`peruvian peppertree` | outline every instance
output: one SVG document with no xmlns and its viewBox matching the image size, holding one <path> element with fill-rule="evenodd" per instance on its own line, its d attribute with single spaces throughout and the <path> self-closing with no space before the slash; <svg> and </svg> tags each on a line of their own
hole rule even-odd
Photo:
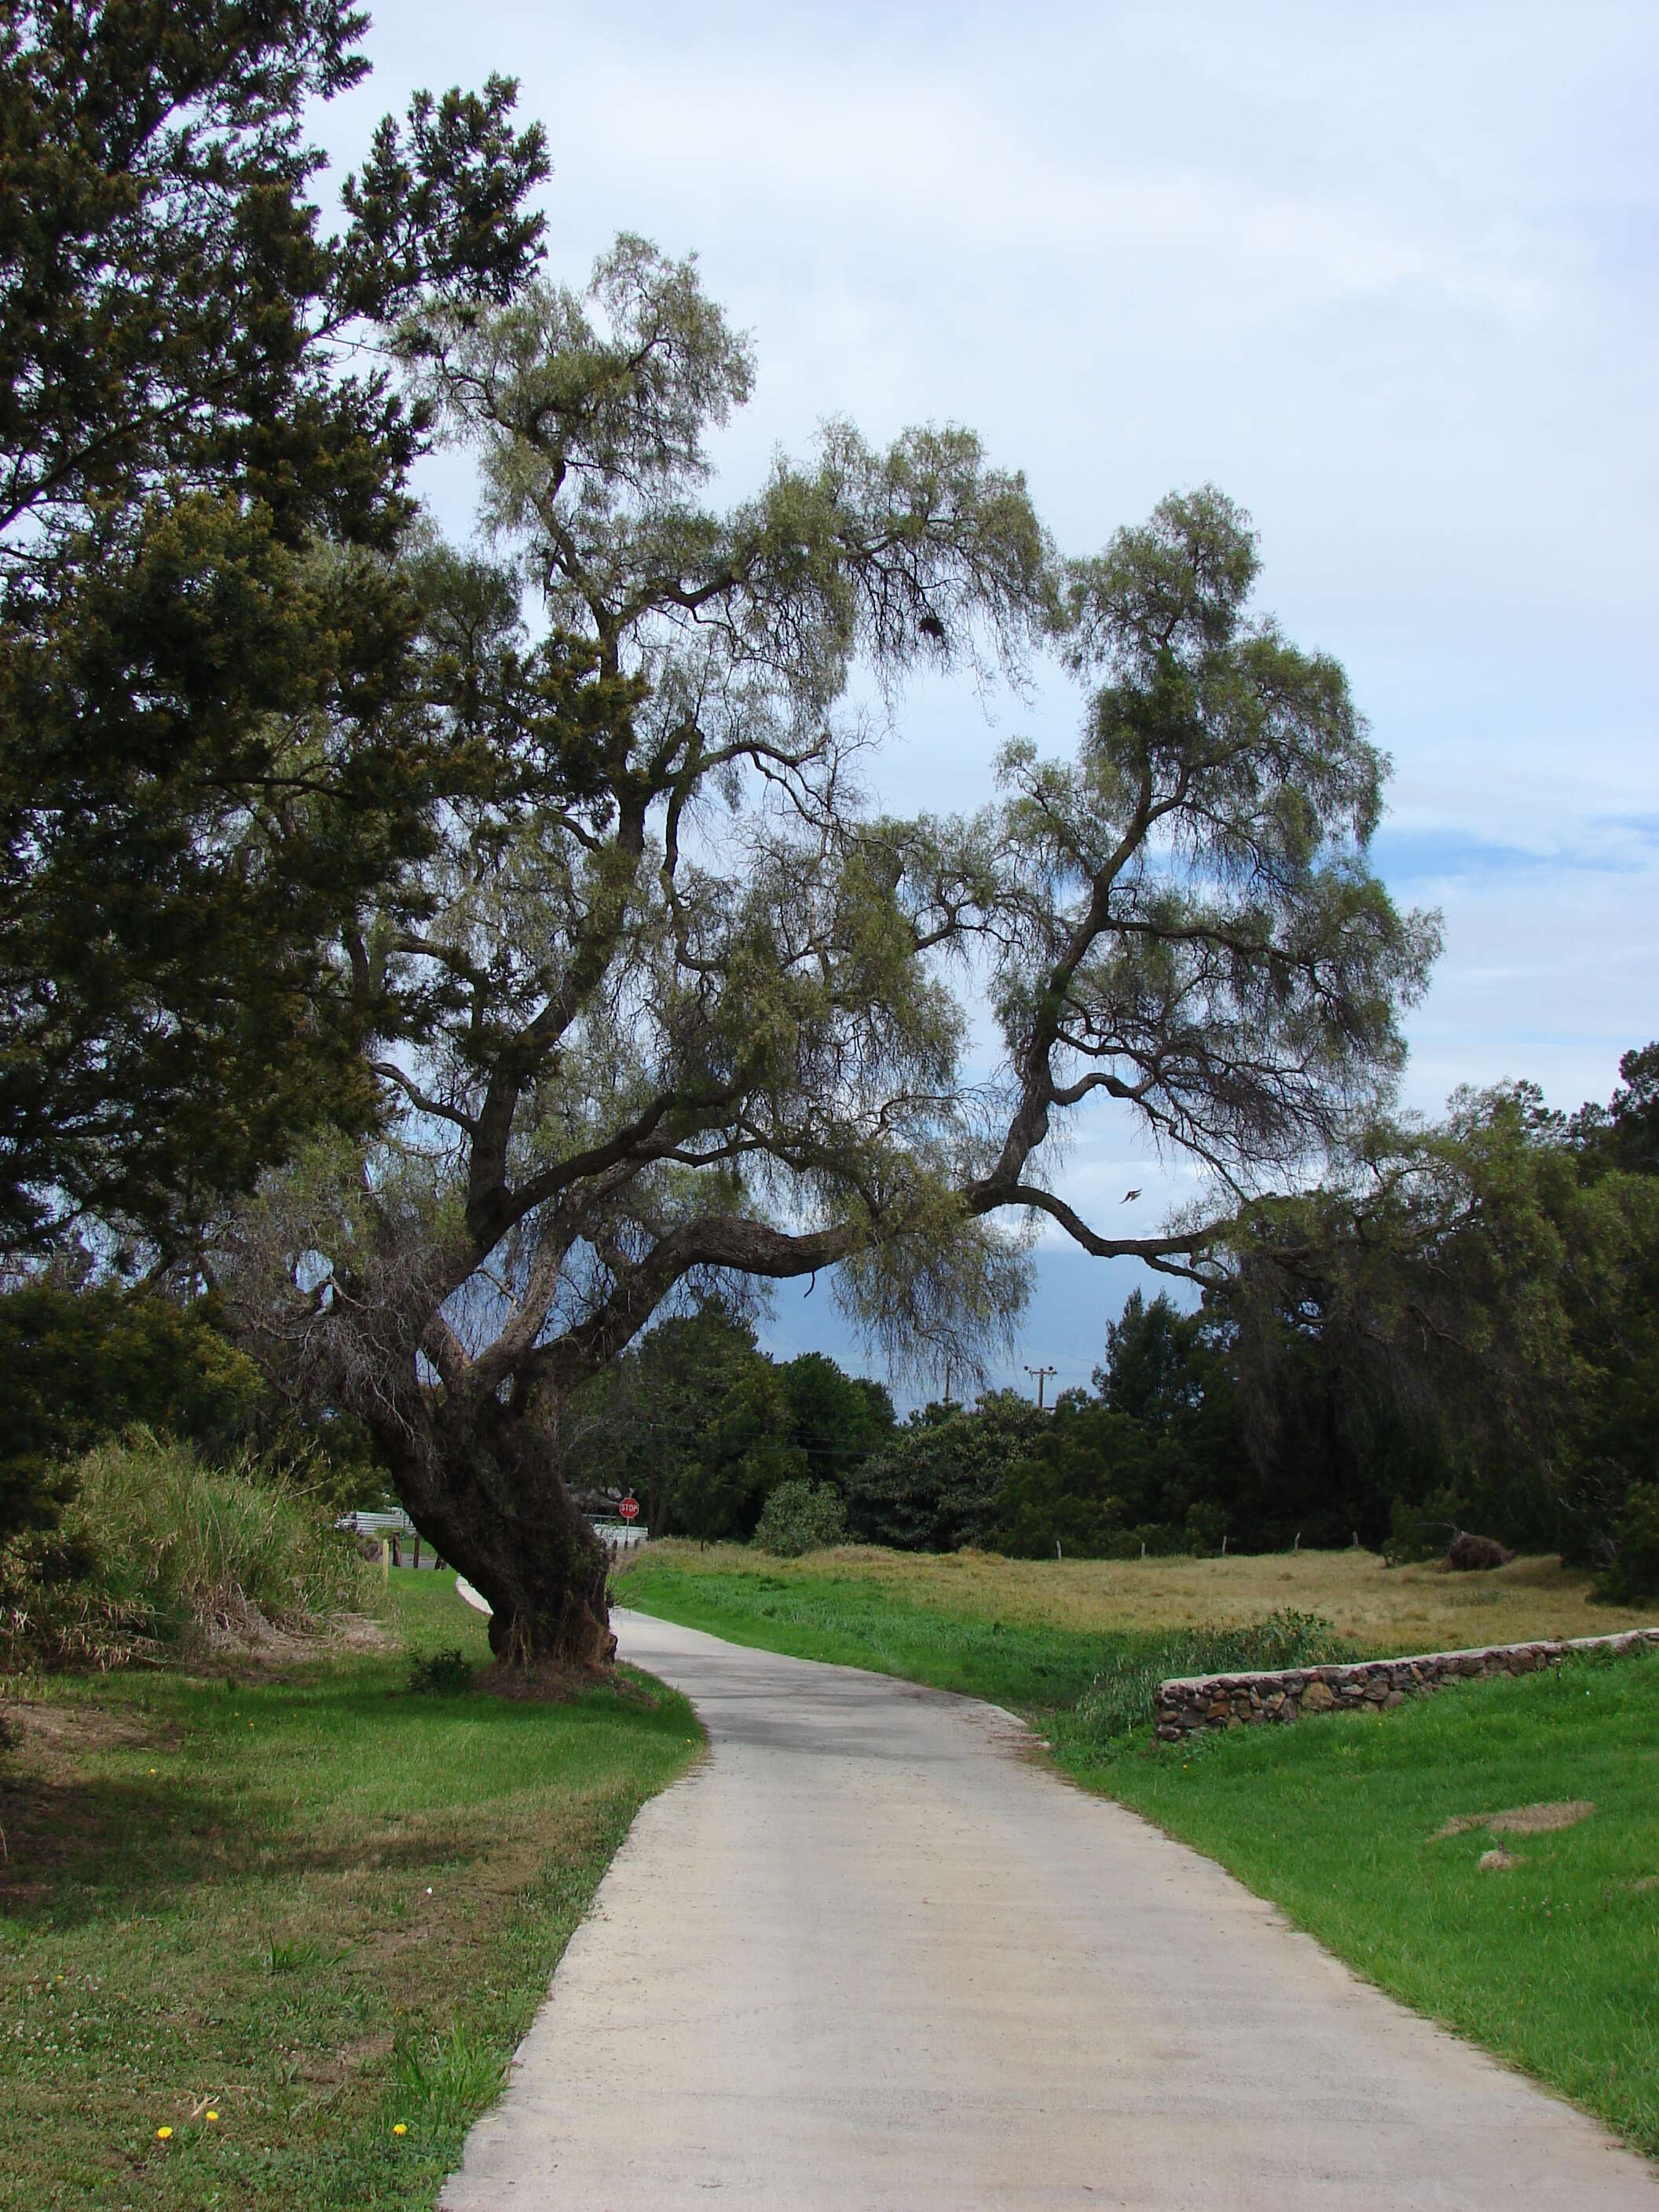
<svg viewBox="0 0 1659 2212">
<path fill-rule="evenodd" d="M 374 1430 L 414 1521 L 492 1601 L 495 1646 L 512 1658 L 592 1659 L 605 1649 L 605 1565 L 560 1471 L 560 1409 L 669 1302 L 735 1278 L 786 1279 L 832 1269 L 836 1293 L 878 1344 L 964 1360 L 1018 1304 L 1025 1274 L 1019 1224 L 1051 1221 L 1089 1250 L 1201 1274 L 1243 1193 L 1320 1158 L 1385 1096 L 1402 1052 L 1396 1022 L 1432 956 L 1432 925 L 1397 913 L 1365 862 L 1385 774 L 1334 661 L 1298 649 L 1248 606 L 1258 562 L 1247 519 L 1214 491 L 1170 501 L 1091 562 L 1058 560 L 1019 478 L 992 468 L 969 432 L 918 428 L 879 449 L 841 422 L 735 506 L 710 502 L 708 438 L 750 394 L 751 359 L 687 265 L 623 238 L 581 295 L 536 281 L 496 313 L 410 318 L 400 339 L 422 393 L 480 463 L 491 558 L 434 552 L 454 726 L 494 775 L 432 816 L 434 850 L 349 931 L 342 955 L 380 1043 L 368 1063 L 401 1117 L 378 1149 L 337 1148 L 270 1182 L 228 1237 L 222 1277 L 271 1368 L 355 1408 Z M 974 818 L 885 819 L 860 797 L 860 755 L 915 670 L 1021 664 L 1055 640 L 1089 692 L 1075 757 L 1009 748 L 1001 800 Z M 1214 1204 L 1153 1237 L 1117 1237 L 1089 1224 L 1054 1185 L 1052 1138 L 1085 1108 L 1112 1104 L 1214 1178 Z M 965 988 L 988 983 L 1004 1047 L 991 1083 L 964 1071 Z"/>
</svg>

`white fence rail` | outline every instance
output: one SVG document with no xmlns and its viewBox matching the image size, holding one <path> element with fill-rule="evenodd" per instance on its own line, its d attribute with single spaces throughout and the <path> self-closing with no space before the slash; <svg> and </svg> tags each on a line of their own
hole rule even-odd
<svg viewBox="0 0 1659 2212">
<path fill-rule="evenodd" d="M 405 1544 L 413 1546 L 413 1565 L 441 1564 L 428 1546 L 424 1563 L 422 1558 L 422 1540 L 408 1514 L 401 1509 L 355 1511 L 339 1517 L 337 1527 L 392 1545 L 399 1558 Z M 631 1550 L 647 1541 L 647 1530 L 639 1523 L 593 1516 L 591 1522 L 599 1539 L 614 1554 Z"/>
</svg>

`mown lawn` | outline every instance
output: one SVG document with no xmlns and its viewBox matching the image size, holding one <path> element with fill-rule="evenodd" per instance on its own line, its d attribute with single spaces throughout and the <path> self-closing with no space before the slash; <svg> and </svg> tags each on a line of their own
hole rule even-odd
<svg viewBox="0 0 1659 2212">
<path fill-rule="evenodd" d="M 410 1689 L 411 1662 L 454 1646 L 477 1664 L 488 1658 L 481 1620 L 456 1600 L 449 1574 L 393 1577 L 395 1648 L 336 1653 L 287 1668 L 35 1681 L 5 1707 L 21 1738 L 0 1762 L 0 2206 L 11 2212 L 94 2206 L 143 2212 L 429 2206 L 544 1992 L 550 1972 L 641 1802 L 684 1770 L 702 1741 L 685 1701 L 638 1676 L 558 1705 Z"/>
<path fill-rule="evenodd" d="M 618 1602 L 743 1644 L 889 1673 L 1028 1711 L 1073 1704 L 1114 1654 L 1135 1638 L 1004 1619 L 982 1609 L 953 1608 L 866 1576 L 812 1571 L 817 1560 L 781 1562 L 732 1546 L 704 1553 L 668 1544 L 636 1553 L 614 1582 Z"/>
<path fill-rule="evenodd" d="M 665 1546 L 643 1555 L 622 1580 L 623 1601 L 738 1641 L 888 1672 L 989 1698 L 1029 1717 L 1075 1780 L 1118 1798 L 1225 1865 L 1370 1978 L 1593 2110 L 1649 2154 L 1659 2156 L 1659 1656 L 1575 1661 L 1557 1674 L 1469 1685 L 1387 1713 L 1306 1721 L 1289 1729 L 1236 1729 L 1181 1747 L 1158 1747 L 1145 1720 L 1134 1734 L 1106 1733 L 1101 1680 L 1144 1692 L 1153 1671 L 1182 1672 L 1203 1588 L 1192 1561 L 1180 1595 L 1184 1618 L 1160 1632 L 1150 1625 L 1144 1592 L 1115 1610 L 1076 1595 L 1054 1626 L 1030 1619 L 1029 1582 L 1013 1562 L 1006 1606 L 997 1606 L 998 1561 L 970 1561 L 952 1605 L 946 1578 L 847 1553 L 783 1563 L 732 1550 L 702 1554 Z M 1435 1600 L 1406 1586 L 1400 1633 L 1361 1561 L 1347 1561 L 1370 1630 L 1343 1640 L 1367 1652 L 1425 1647 L 1411 1630 Z M 1575 1596 L 1531 1561 L 1536 1609 L 1510 1613 L 1507 1635 L 1558 1633 Z M 1445 1834 L 1449 1824 L 1518 1808 L 1592 1803 L 1594 1811 L 1559 1828 L 1504 1834 L 1477 1821 Z M 1279 1589 L 1266 1563 L 1250 1564 L 1267 1611 Z M 1483 1870 L 1480 1857 L 1501 1845 L 1514 1863 Z M 1218 1601 L 1209 1617 L 1237 1625 L 1238 1610 Z M 1217 1592 L 1237 1597 L 1220 1561 Z M 1589 1632 L 1620 1623 L 1590 1615 Z"/>
<path fill-rule="evenodd" d="M 1288 1729 L 1229 1729 L 1190 1747 L 1166 1747 L 1103 1759 L 1060 1729 L 1054 1748 L 1076 1778 L 1115 1796 L 1222 1863 L 1374 1982 L 1595 2112 L 1643 2151 L 1659 2157 L 1659 1656 L 1576 1660 L 1556 1674 L 1469 1684 L 1385 1714 L 1307 1720 Z M 1471 1815 L 1589 1802 L 1595 1811 L 1556 1832 L 1512 1833 L 1479 1824 L 1443 1832 Z M 1515 1863 L 1484 1871 L 1479 1861 L 1498 1847 Z"/>
</svg>

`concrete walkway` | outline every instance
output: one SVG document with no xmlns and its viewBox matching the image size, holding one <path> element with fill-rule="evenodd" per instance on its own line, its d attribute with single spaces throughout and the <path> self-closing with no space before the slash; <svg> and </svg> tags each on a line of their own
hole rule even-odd
<svg viewBox="0 0 1659 2212">
<path fill-rule="evenodd" d="M 1212 2212 L 1520 2208 L 1542 2212 L 1659 2212 L 1659 2183 L 1589 2120 L 1369 1989 L 1214 1866 L 1118 1808 L 1073 1789 L 1031 1759 L 1022 1726 L 993 1708 L 854 1671 L 791 1661 L 626 1613 L 617 1618 L 624 1655 L 689 1692 L 711 1733 L 712 1757 L 642 1811 L 568 1952 L 498 2108 L 476 2128 L 442 2201 L 448 2212 L 647 2212 L 695 2206 L 860 2209 L 1122 2207 Z"/>
</svg>

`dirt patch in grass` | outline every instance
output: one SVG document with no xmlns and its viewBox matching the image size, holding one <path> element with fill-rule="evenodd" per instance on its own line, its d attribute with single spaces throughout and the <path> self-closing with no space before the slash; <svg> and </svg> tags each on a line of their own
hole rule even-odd
<svg viewBox="0 0 1659 2212">
<path fill-rule="evenodd" d="M 1484 1827 L 1498 1834 L 1519 1837 L 1550 1832 L 1570 1827 L 1594 1814 L 1596 1808 L 1593 1801 L 1575 1799 L 1540 1802 L 1487 1814 L 1473 1814 L 1452 1817 L 1435 1833 L 1437 1840 Z"/>
<path fill-rule="evenodd" d="M 94 1753 L 122 1745 L 150 1741 L 155 1731 L 137 1714 L 85 1705 L 71 1705 L 18 1698 L 7 1700 L 3 1711 L 15 1731 L 16 1747 L 48 1774 Z"/>
<path fill-rule="evenodd" d="M 612 1669 L 586 1668 L 546 1659 L 524 1669 L 514 1667 L 496 1658 L 477 1674 L 477 1688 L 495 1697 L 515 1703 L 567 1704 L 599 1686 L 609 1687 L 616 1679 Z"/>
<path fill-rule="evenodd" d="M 363 1613 L 334 1614 L 315 1628 L 300 1632 L 273 1625 L 262 1614 L 251 1611 L 246 1615 L 213 1622 L 206 1634 L 206 1654 L 215 1669 L 227 1668 L 252 1680 L 270 1676 L 274 1671 L 286 1674 L 309 1661 L 325 1663 L 339 1654 L 387 1653 L 398 1648 L 398 1636 L 392 1625 Z"/>
</svg>

